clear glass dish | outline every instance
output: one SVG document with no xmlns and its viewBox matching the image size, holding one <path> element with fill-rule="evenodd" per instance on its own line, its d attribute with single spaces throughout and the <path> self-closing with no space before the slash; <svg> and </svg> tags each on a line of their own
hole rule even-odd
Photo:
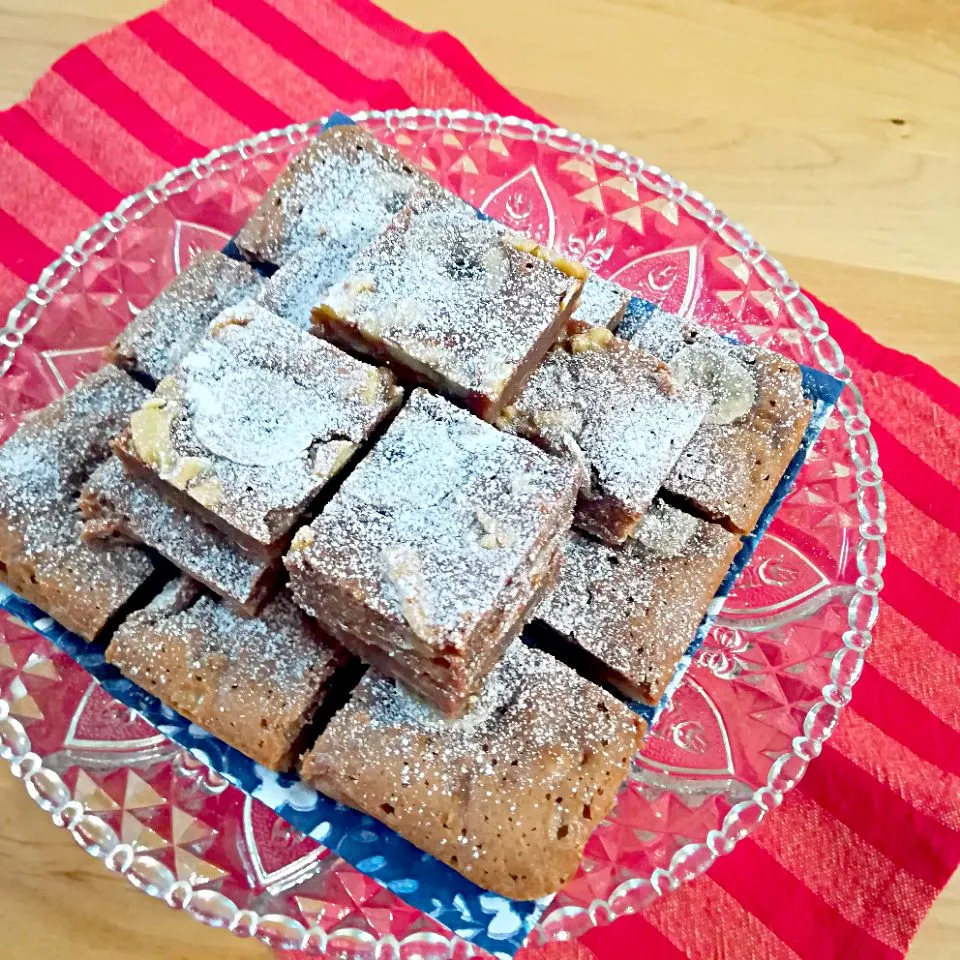
<svg viewBox="0 0 960 960">
<path fill-rule="evenodd" d="M 533 943 L 572 937 L 642 907 L 700 874 L 771 814 L 818 754 L 852 695 L 876 619 L 884 558 L 885 506 L 876 449 L 857 387 L 850 382 L 805 467 L 682 684 L 637 757 L 614 812 L 592 836 L 579 872 L 555 899 L 530 937 Z M 86 672 L 43 637 L 3 612 L 0 621 L 0 753 L 34 800 L 86 850 L 139 889 L 202 920 L 269 943 L 354 960 L 467 958 L 481 953 L 235 788 L 94 685 Z M 754 239 L 701 196 L 640 159 L 564 130 L 472 111 L 411 111 L 358 114 L 356 119 L 485 212 L 566 251 L 650 300 L 850 381 L 841 352 L 809 299 Z M 0 441 L 13 431 L 24 413 L 47 403 L 100 362 L 99 351 L 201 248 L 220 247 L 240 224 L 292 151 L 319 129 L 320 121 L 267 132 L 198 159 L 128 199 L 64 250 L 0 327 Z M 492 901 L 487 930 L 512 923 Z"/>
</svg>

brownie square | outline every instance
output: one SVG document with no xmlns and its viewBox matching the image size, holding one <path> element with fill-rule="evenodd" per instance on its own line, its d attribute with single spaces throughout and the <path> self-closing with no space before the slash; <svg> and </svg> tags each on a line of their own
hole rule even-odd
<svg viewBox="0 0 960 960">
<path fill-rule="evenodd" d="M 265 282 L 257 293 L 255 301 L 303 330 L 310 330 L 312 326 L 312 312 L 332 286 L 346 275 L 352 258 L 356 251 L 334 238 L 325 236 L 294 254 Z"/>
<path fill-rule="evenodd" d="M 412 671 L 420 670 L 418 691 L 451 715 L 463 710 L 504 648 L 520 628 L 543 585 L 555 574 L 556 552 L 569 528 L 577 486 L 572 469 L 521 439 L 504 434 L 440 398 L 418 389 L 382 438 L 348 478 L 313 523 L 297 532 L 286 561 L 294 598 L 347 647 L 374 660 L 382 670 L 408 680 Z"/>
<path fill-rule="evenodd" d="M 587 676 L 615 687 L 628 697 L 656 706 L 742 544 L 738 537 L 721 528 L 658 502 L 649 509 L 634 538 L 623 548 L 615 549 L 573 532 L 564 547 L 564 562 L 558 584 L 537 609 L 537 622 L 549 628 L 561 646 L 551 648 L 560 658 L 577 664 Z"/>
<path fill-rule="evenodd" d="M 355 253 L 372 240 L 390 221 L 417 189 L 427 188 L 439 190 L 438 186 L 395 150 L 381 143 L 358 126 L 339 126 L 324 131 L 291 160 L 265 195 L 257 209 L 235 238 L 236 244 L 250 261 L 283 265 L 293 254 L 323 237 L 329 237 Z"/>
<path fill-rule="evenodd" d="M 365 677 L 345 707 L 338 711 L 302 764 L 302 778 L 322 792 L 385 823 L 407 839 L 486 889 L 510 898 L 533 899 L 555 892 L 575 873 L 592 830 L 608 815 L 642 738 L 644 723 L 616 699 L 545 654 L 517 642 L 512 645 L 492 672 L 476 705 L 465 718 L 451 721 L 405 692 L 402 687 L 372 672 Z"/>
<path fill-rule="evenodd" d="M 172 582 L 151 604 L 128 617 L 115 633 L 105 657 L 128 678 L 188 719 L 264 766 L 277 771 L 289 771 L 305 744 L 301 741 L 307 726 L 325 701 L 337 688 L 336 673 L 348 663 L 347 653 L 323 636 L 284 592 L 270 601 L 257 618 L 244 618 L 182 578 Z"/>
<path fill-rule="evenodd" d="M 488 421 L 494 419 L 500 408 L 514 397 L 561 332 L 579 293 L 581 280 L 564 272 L 533 244 L 476 215 L 474 210 L 453 196 L 425 193 L 417 194 L 384 232 L 355 258 L 345 279 L 333 286 L 313 315 L 324 336 L 354 351 L 391 364 L 404 379 L 439 390 Z"/>
<path fill-rule="evenodd" d="M 127 544 L 99 545 L 81 542 L 82 518 L 76 504 L 81 488 L 99 464 L 109 456 L 111 440 L 148 393 L 119 369 L 107 367 L 90 375 L 62 398 L 26 417 L 18 430 L 0 449 L 0 580 L 66 627 L 88 640 L 94 639 L 118 611 L 151 579 L 155 564 L 145 552 Z"/>
<path fill-rule="evenodd" d="M 763 347 L 733 343 L 701 326 L 671 314 L 659 312 L 635 332 L 631 341 L 647 348 L 666 361 L 674 380 L 705 392 L 712 403 L 705 419 L 664 482 L 664 489 L 694 511 L 741 534 L 751 532 L 802 441 L 812 414 L 812 402 L 803 394 L 801 369 L 795 362 Z"/>
<path fill-rule="evenodd" d="M 632 295 L 622 287 L 595 274 L 590 274 L 583 285 L 578 303 L 572 317 L 573 320 L 588 327 L 606 327 L 615 331 L 622 320 Z"/>
<path fill-rule="evenodd" d="M 105 356 L 108 361 L 128 371 L 152 386 L 171 373 L 177 364 L 205 334 L 210 322 L 224 309 L 240 302 L 255 293 L 261 279 L 249 265 L 233 260 L 216 251 L 203 251 L 196 256 L 186 270 L 175 277 L 150 305 L 145 308 L 105 350 Z"/>
<path fill-rule="evenodd" d="M 497 425 L 529 439 L 578 466 L 582 484 L 575 522 L 579 527 L 610 544 L 622 543 L 629 538 L 706 414 L 707 403 L 698 391 L 679 388 L 661 362 L 616 337 L 605 327 L 584 328 L 574 326 L 572 337 L 550 352 L 515 402 L 503 411 Z"/>
<path fill-rule="evenodd" d="M 130 420 L 114 447 L 128 469 L 153 483 L 167 496 L 216 525 L 254 556 L 277 556 L 285 550 L 294 525 L 403 397 L 391 374 L 350 357 L 336 347 L 297 329 L 258 305 L 247 303 L 223 312 L 213 323 L 207 335 Z"/>
<path fill-rule="evenodd" d="M 179 568 L 220 596 L 241 614 L 254 616 L 271 594 L 282 568 L 279 559 L 253 558 L 239 549 L 230 537 L 197 516 L 169 502 L 151 485 L 136 482 L 126 475 L 118 459 L 112 457 L 96 470 L 82 491 L 79 508 L 87 520 L 83 529 L 83 539 L 89 541 L 123 538 L 142 543 L 154 549 Z"/>
</svg>

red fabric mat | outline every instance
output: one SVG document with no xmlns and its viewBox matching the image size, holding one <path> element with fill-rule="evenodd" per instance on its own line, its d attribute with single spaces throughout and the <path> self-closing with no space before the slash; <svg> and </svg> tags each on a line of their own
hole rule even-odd
<svg viewBox="0 0 960 960">
<path fill-rule="evenodd" d="M 778 812 L 703 878 L 660 901 L 643 914 L 588 933 L 581 942 L 523 951 L 523 960 L 615 960 L 627 956 L 738 960 L 845 957 L 869 960 L 902 956 L 917 926 L 960 859 L 960 588 L 960 390 L 921 362 L 878 345 L 851 322 L 821 303 L 821 312 L 843 349 L 871 416 L 886 480 L 889 528 L 884 606 L 866 669 L 838 731 Z M 178 0 L 70 51 L 39 81 L 29 100 L 0 114 L 0 310 L 7 311 L 63 245 L 123 198 L 172 167 L 254 131 L 343 109 L 431 106 L 467 107 L 534 118 L 538 115 L 495 82 L 460 43 L 446 34 L 421 34 L 364 0 Z"/>
</svg>

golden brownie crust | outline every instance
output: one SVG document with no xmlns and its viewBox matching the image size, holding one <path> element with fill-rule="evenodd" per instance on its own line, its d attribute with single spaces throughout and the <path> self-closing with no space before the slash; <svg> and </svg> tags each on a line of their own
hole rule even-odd
<svg viewBox="0 0 960 960">
<path fill-rule="evenodd" d="M 557 891 L 576 870 L 589 835 L 610 810 L 642 736 L 642 722 L 621 703 L 553 659 L 518 642 L 511 646 L 491 675 L 475 709 L 463 719 L 451 721 L 412 698 L 391 682 L 371 674 L 366 676 L 345 708 L 338 712 L 301 765 L 304 779 L 324 792 L 379 819 L 415 844 L 488 890 L 516 899 L 534 899 Z"/>
</svg>

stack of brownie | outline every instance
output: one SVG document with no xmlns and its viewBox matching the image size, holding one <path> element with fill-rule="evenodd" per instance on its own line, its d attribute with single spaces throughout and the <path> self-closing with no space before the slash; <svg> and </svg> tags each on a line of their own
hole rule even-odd
<svg viewBox="0 0 960 960">
<path fill-rule="evenodd" d="M 645 729 L 623 699 L 657 704 L 728 568 L 801 441 L 810 413 L 796 365 L 766 350 L 738 345 L 665 313 L 638 325 L 627 291 L 485 218 L 355 126 L 324 132 L 289 164 L 234 242 L 243 259 L 201 254 L 107 349 L 110 365 L 25 423 L 0 451 L 0 578 L 84 638 L 108 640 L 107 658 L 141 687 L 267 767 L 300 773 L 328 795 L 370 814 L 487 888 L 521 899 L 552 893 L 574 872 L 592 827 L 607 815 Z"/>
</svg>

